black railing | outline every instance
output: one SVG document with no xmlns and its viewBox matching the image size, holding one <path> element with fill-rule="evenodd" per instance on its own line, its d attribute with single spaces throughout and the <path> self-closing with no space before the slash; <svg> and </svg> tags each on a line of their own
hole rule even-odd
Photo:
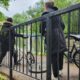
<svg viewBox="0 0 80 80">
<path fill-rule="evenodd" d="M 51 75 L 52 75 L 51 64 L 51 59 L 52 47 L 54 44 L 52 42 L 52 36 L 54 33 L 52 30 L 52 26 L 51 21 L 53 17 L 58 16 L 62 16 L 63 20 L 65 24 L 65 28 L 64 32 L 66 32 L 65 36 L 69 36 L 66 39 L 66 44 L 68 49 L 67 54 L 68 54 L 67 59 L 67 67 L 65 67 L 66 64 L 64 63 L 64 68 L 67 68 L 62 70 L 64 70 L 63 74 L 66 74 L 64 75 L 63 76 L 63 80 L 73 80 L 72 74 L 70 73 L 74 73 L 72 69 L 70 68 L 71 66 L 69 62 L 70 62 L 70 59 L 71 58 L 72 61 L 73 59 L 72 60 L 73 57 L 69 57 L 70 53 L 69 55 L 70 52 L 69 52 L 71 48 L 70 47 L 73 43 L 73 39 L 75 39 L 76 38 L 70 39 L 70 34 L 79 34 L 80 32 L 80 4 L 75 4 L 77 5 L 74 5 L 65 9 L 56 11 L 54 12 L 50 12 L 52 13 L 47 14 L 44 16 L 31 20 L 20 24 L 12 27 L 8 30 L 10 31 L 9 41 L 10 39 L 9 44 L 9 48 L 10 54 L 9 54 L 8 53 L 6 59 L 4 59 L 2 65 L 7 66 L 10 70 L 10 80 L 12 80 L 13 75 L 11 74 L 13 73 L 12 71 L 14 70 L 18 72 L 26 75 L 37 80 L 51 80 L 53 79 Z M 14 54 L 15 52 L 17 55 L 17 62 L 21 64 L 16 65 L 14 64 L 14 60 L 13 58 L 15 54 L 13 56 L 12 53 L 11 45 L 10 44 L 12 43 L 11 32 L 11 30 L 15 30 L 16 33 L 19 34 L 23 35 L 23 37 L 17 36 L 17 37 L 15 36 Z M 45 47 L 44 37 L 40 34 L 39 29 L 40 25 L 43 20 L 47 21 L 46 22 L 47 30 L 47 51 L 46 53 L 45 48 L 44 45 Z M 77 69 L 76 65 L 75 68 L 75 69 L 77 72 L 75 74 L 76 77 L 75 80 L 79 80 L 80 79 L 80 50 L 78 50 L 73 54 L 77 54 L 78 52 L 78 59 L 79 59 L 77 63 L 79 64 Z M 59 64 L 58 66 L 58 76 L 59 74 Z M 78 39 L 78 44 L 80 43 Z M 9 59 L 9 55 L 10 55 L 10 57 Z M 64 59 L 66 59 L 65 56 Z M 76 61 L 75 60 L 73 61 L 72 62 Z M 57 61 L 58 63 L 60 62 L 58 61 Z M 58 42 L 60 43 L 59 40 Z M 59 54 L 58 57 L 59 59 Z M 8 31 L 7 29 L 6 31 Z M 57 50 L 59 50 L 58 48 Z M 65 71 L 66 70 L 68 71 Z M 58 78 L 59 80 L 59 77 Z"/>
</svg>

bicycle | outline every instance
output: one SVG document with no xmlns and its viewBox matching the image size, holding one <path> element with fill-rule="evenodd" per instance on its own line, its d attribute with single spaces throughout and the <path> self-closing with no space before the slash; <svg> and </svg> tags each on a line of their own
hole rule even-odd
<svg viewBox="0 0 80 80">
<path fill-rule="evenodd" d="M 25 59 L 27 61 L 28 65 L 34 64 L 35 62 L 35 58 L 31 52 L 26 52 L 23 56 L 23 51 L 20 50 L 20 51 L 22 54 L 18 61 L 16 62 L 20 63 L 22 59 Z"/>
<path fill-rule="evenodd" d="M 69 62 L 73 63 L 72 62 L 79 68 L 80 68 L 80 48 L 78 47 L 77 47 L 76 43 L 77 41 L 80 42 L 80 35 L 71 34 L 68 36 L 74 40 L 72 47 L 70 51 L 68 51 L 69 53 L 69 55 L 65 54 L 67 53 L 63 54 L 68 58 L 69 56 Z M 75 50 L 75 51 L 74 52 L 74 50 Z"/>
<path fill-rule="evenodd" d="M 28 65 L 34 64 L 35 62 L 35 58 L 31 51 L 27 51 L 26 49 L 24 50 L 20 49 L 22 48 L 17 47 L 15 50 L 16 53 L 19 54 L 18 57 L 18 61 L 17 62 L 19 63 L 23 60 L 21 59 L 25 59 L 27 61 Z M 27 39 L 28 37 L 28 35 L 25 35 L 24 38 Z M 25 42 L 24 45 L 25 47 Z M 25 41 L 26 41 L 26 40 L 25 39 Z M 27 45 L 27 44 L 26 43 L 26 45 Z"/>
<path fill-rule="evenodd" d="M 45 73 L 47 71 L 45 66 L 45 69 L 43 71 L 42 67 L 42 63 L 37 61 L 40 61 L 38 60 L 36 55 L 37 54 L 33 55 L 32 51 L 29 50 L 31 49 L 27 50 L 26 49 L 29 42 L 27 42 L 28 37 L 29 38 L 34 37 L 36 37 L 36 35 L 29 35 L 26 36 L 25 34 L 25 37 L 26 41 L 25 39 L 26 42 L 24 42 L 23 46 L 24 44 L 24 49 L 17 46 L 17 48 L 15 45 L 15 49 L 16 49 L 18 54 L 18 58 L 17 62 L 21 64 L 22 60 L 24 62 L 22 63 L 23 65 L 25 61 L 27 63 L 27 67 L 28 67 L 30 73 L 38 74 L 41 73 Z M 41 36 L 39 35 L 37 35 L 37 36 Z M 30 46 L 28 47 L 30 48 Z M 46 63 L 44 64 L 46 65 Z M 35 68 L 36 66 L 36 70 Z M 30 36 L 31 36 L 32 37 L 30 37 Z M 29 39 L 29 41 L 30 41 L 30 40 Z"/>
</svg>

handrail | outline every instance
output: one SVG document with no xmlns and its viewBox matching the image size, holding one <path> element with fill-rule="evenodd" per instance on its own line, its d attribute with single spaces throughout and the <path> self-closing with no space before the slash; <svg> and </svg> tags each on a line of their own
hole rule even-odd
<svg viewBox="0 0 80 80">
<path fill-rule="evenodd" d="M 75 10 L 80 9 L 80 3 L 73 5 L 61 10 L 58 10 L 54 12 L 52 12 L 41 17 L 36 18 L 25 22 L 23 23 L 18 24 L 14 26 L 10 27 L 10 29 L 16 28 L 20 26 L 28 25 L 34 23 L 38 21 L 38 22 L 41 21 L 47 17 L 56 16 L 57 15 L 64 14 L 68 12 L 74 11 Z"/>
<path fill-rule="evenodd" d="M 54 12 L 52 12 L 41 17 L 36 18 L 28 21 L 14 26 L 14 28 L 21 25 L 27 24 L 27 25 L 35 22 L 40 21 L 47 17 L 50 17 L 54 15 L 54 16 L 62 14 L 73 11 L 79 9 L 80 9 L 80 3 L 73 5 L 61 10 L 58 10 Z"/>
</svg>

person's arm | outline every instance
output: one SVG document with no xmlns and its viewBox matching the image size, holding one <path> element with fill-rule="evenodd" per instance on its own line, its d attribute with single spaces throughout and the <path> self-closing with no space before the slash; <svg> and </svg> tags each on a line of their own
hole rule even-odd
<svg viewBox="0 0 80 80">
<path fill-rule="evenodd" d="M 46 23 L 45 19 L 41 21 L 39 30 L 42 36 L 45 36 L 46 32 Z M 44 12 L 43 11 L 42 16 L 48 13 L 49 12 Z"/>
<path fill-rule="evenodd" d="M 46 22 L 44 21 L 42 21 L 40 25 L 40 29 L 39 30 L 42 36 L 46 35 L 45 34 Z"/>
<path fill-rule="evenodd" d="M 19 34 L 14 31 L 13 32 L 14 36 L 17 37 L 27 38 L 29 37 L 22 34 Z"/>
<path fill-rule="evenodd" d="M 19 34 L 16 33 L 14 34 L 16 38 L 17 37 L 28 38 L 28 36 L 27 35 Z"/>
<path fill-rule="evenodd" d="M 64 32 L 65 26 L 65 25 L 60 15 L 61 27 Z"/>
</svg>

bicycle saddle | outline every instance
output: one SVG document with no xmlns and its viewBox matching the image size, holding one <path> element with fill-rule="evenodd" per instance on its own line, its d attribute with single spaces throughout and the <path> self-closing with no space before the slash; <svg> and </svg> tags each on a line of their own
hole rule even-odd
<svg viewBox="0 0 80 80">
<path fill-rule="evenodd" d="M 74 41 L 80 41 L 80 34 L 70 34 L 69 36 L 73 38 L 74 39 L 76 40 Z"/>
</svg>

